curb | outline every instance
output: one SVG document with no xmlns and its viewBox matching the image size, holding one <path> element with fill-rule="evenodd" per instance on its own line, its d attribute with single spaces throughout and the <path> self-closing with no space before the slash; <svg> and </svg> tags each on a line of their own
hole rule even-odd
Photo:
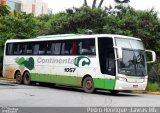
<svg viewBox="0 0 160 113">
<path fill-rule="evenodd" d="M 140 94 L 149 94 L 156 95 L 160 95 L 160 91 L 152 91 L 154 92 L 150 91 L 132 91 L 129 93 Z"/>
<path fill-rule="evenodd" d="M 14 79 L 10 79 L 2 77 L 0 77 L 0 80 L 12 81 L 16 81 Z"/>
</svg>

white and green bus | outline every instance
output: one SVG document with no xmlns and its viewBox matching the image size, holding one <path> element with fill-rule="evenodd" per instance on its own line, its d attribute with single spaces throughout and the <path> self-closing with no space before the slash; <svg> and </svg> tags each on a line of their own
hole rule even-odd
<svg viewBox="0 0 160 113">
<path fill-rule="evenodd" d="M 96 89 L 102 89 L 110 91 L 113 93 L 118 93 L 118 91 L 127 90 L 145 90 L 147 83 L 148 76 L 147 73 L 147 62 L 155 62 L 156 56 L 154 51 L 145 50 L 142 41 L 138 38 L 131 37 L 119 35 L 106 34 L 88 35 L 82 35 L 66 34 L 64 35 L 60 35 L 40 36 L 36 38 L 32 39 L 19 39 L 7 40 L 5 47 L 4 53 L 3 72 L 3 76 L 7 78 L 14 78 L 18 84 L 31 84 L 31 82 L 49 83 L 82 87 L 85 92 L 92 93 Z M 146 52 L 150 52 L 152 55 L 152 61 L 146 61 Z"/>
</svg>

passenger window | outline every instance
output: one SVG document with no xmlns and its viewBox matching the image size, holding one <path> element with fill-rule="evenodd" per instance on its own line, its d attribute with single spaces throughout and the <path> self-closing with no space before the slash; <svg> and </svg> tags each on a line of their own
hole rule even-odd
<svg viewBox="0 0 160 113">
<path fill-rule="evenodd" d="M 47 55 L 51 55 L 51 44 L 53 43 L 47 42 L 46 47 L 46 53 Z"/>
<path fill-rule="evenodd" d="M 33 49 L 33 55 L 38 55 L 39 54 L 39 50 L 40 46 L 39 44 L 34 44 Z"/>
<path fill-rule="evenodd" d="M 47 42 L 42 42 L 44 43 L 40 43 L 40 45 L 38 53 L 40 55 L 45 55 L 45 54 L 47 50 Z"/>
<path fill-rule="evenodd" d="M 61 47 L 61 43 L 54 43 L 54 41 L 51 45 L 51 54 L 54 55 L 59 55 L 60 53 Z"/>
<path fill-rule="evenodd" d="M 33 44 L 34 43 L 27 43 L 26 48 L 26 53 L 27 55 L 31 55 L 32 54 Z"/>
<path fill-rule="evenodd" d="M 93 39 L 86 39 L 82 40 L 79 44 L 80 48 L 80 54 L 85 55 L 95 55 L 96 51 L 95 50 L 95 40 Z"/>
<path fill-rule="evenodd" d="M 16 55 L 22 54 L 22 45 L 17 43 L 14 43 L 14 49 L 13 54 Z"/>
<path fill-rule="evenodd" d="M 12 55 L 13 53 L 13 43 L 8 43 L 6 49 L 6 55 Z"/>
<path fill-rule="evenodd" d="M 73 55 L 77 55 L 78 53 L 78 46 L 77 42 L 73 41 L 71 45 L 71 54 Z"/>
<path fill-rule="evenodd" d="M 62 49 L 61 54 L 64 55 L 77 55 L 78 53 L 78 43 L 76 41 L 72 40 L 68 40 L 62 43 Z"/>
</svg>

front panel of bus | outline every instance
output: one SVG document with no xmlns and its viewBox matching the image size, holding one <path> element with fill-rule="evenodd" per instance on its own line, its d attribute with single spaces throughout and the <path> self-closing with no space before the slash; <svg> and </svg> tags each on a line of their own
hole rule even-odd
<svg viewBox="0 0 160 113">
<path fill-rule="evenodd" d="M 145 50 L 143 44 L 141 40 L 125 38 L 117 37 L 115 37 L 115 45 L 118 46 L 122 47 L 122 57 L 123 58 L 115 60 L 117 61 L 117 69 L 116 82 L 115 89 L 120 90 L 145 90 L 147 83 L 147 77 L 148 79 L 147 72 L 147 68 L 146 59 Z"/>
<path fill-rule="evenodd" d="M 105 79 L 104 84 L 104 89 L 113 90 L 145 90 L 147 83 L 147 77 L 148 79 L 147 73 L 146 58 L 144 48 L 142 43 L 141 40 L 136 39 L 132 38 L 131 39 L 122 37 L 99 37 L 98 40 L 99 61 L 100 72 L 104 79 Z M 121 47 L 122 49 L 122 58 L 119 59 L 117 56 L 118 56 L 117 52 L 117 48 L 114 47 Z"/>
</svg>

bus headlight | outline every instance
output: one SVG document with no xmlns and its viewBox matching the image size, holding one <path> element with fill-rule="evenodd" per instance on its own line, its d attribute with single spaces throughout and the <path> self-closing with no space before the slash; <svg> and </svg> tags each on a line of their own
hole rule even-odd
<svg viewBox="0 0 160 113">
<path fill-rule="evenodd" d="M 118 80 L 127 82 L 127 79 L 126 78 L 117 76 L 116 79 Z"/>
<path fill-rule="evenodd" d="M 148 78 L 144 78 L 144 82 L 147 82 L 148 80 Z"/>
</svg>

